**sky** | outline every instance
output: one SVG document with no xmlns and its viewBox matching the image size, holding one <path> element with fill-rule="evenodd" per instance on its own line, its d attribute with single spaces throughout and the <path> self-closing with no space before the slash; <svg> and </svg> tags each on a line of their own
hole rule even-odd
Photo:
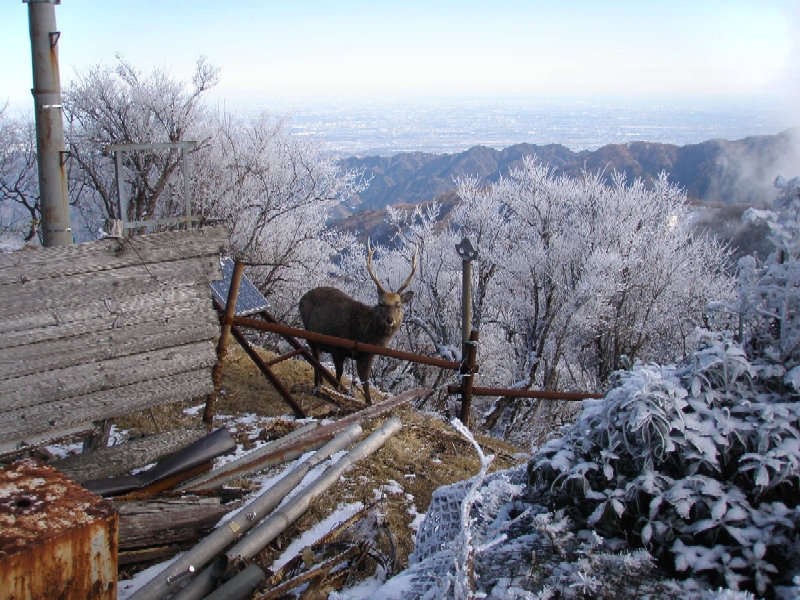
<svg viewBox="0 0 800 600">
<path fill-rule="evenodd" d="M 205 0 L 143 0 L 129 1 L 65 0 L 54 9 L 61 36 L 58 49 L 62 84 L 98 63 L 113 64 L 116 53 L 144 71 L 164 65 L 177 77 L 188 79 L 197 58 L 202 55 L 222 70 L 214 96 L 234 102 L 243 98 L 296 97 L 556 97 L 588 96 L 763 99 L 790 98 L 798 89 L 798 43 L 792 39 L 800 24 L 798 0 L 550 0 L 359 0 L 243 0 L 233 3 Z M 31 73 L 27 7 L 21 0 L 1 0 L 0 13 L 0 102 L 30 103 Z"/>
</svg>

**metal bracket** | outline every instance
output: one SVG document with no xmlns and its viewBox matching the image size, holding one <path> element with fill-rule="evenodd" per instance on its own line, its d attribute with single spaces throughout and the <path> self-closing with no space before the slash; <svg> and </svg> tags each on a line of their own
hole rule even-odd
<svg viewBox="0 0 800 600">
<path fill-rule="evenodd" d="M 49 32 L 50 45 L 51 49 L 55 48 L 61 36 L 61 32 L 59 31 L 55 31 L 53 32 Z"/>
<path fill-rule="evenodd" d="M 456 250 L 458 254 L 463 260 L 467 260 L 471 261 L 476 259 L 478 255 L 478 251 L 472 246 L 471 242 L 468 237 L 464 237 L 461 242 L 461 243 L 455 246 Z"/>
</svg>

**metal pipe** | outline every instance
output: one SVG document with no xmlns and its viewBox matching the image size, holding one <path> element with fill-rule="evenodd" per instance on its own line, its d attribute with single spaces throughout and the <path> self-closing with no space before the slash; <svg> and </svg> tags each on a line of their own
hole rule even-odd
<svg viewBox="0 0 800 600">
<path fill-rule="evenodd" d="M 562 392 L 543 390 L 509 389 L 480 387 L 476 386 L 471 389 L 472 395 L 481 396 L 496 396 L 514 398 L 537 398 L 561 400 L 574 401 L 578 401 L 586 399 L 599 399 L 605 397 L 601 394 L 597 394 L 578 392 Z M 462 387 L 459 385 L 450 385 L 448 388 L 448 394 L 458 394 L 462 392 Z"/>
<path fill-rule="evenodd" d="M 268 457 L 254 463 L 250 463 L 226 474 L 218 475 L 203 483 L 190 485 L 188 489 L 193 492 L 197 492 L 218 489 L 230 481 L 241 478 L 273 466 L 287 463 L 321 447 L 331 436 L 308 442 L 296 447 L 276 450 Z"/>
<path fill-rule="evenodd" d="M 186 487 L 178 488 L 182 490 L 212 489 L 220 486 L 234 476 L 242 476 L 265 467 L 269 464 L 277 464 L 284 461 L 288 454 L 296 450 L 303 450 L 298 455 L 315 449 L 321 446 L 339 432 L 352 424 L 376 417 L 409 401 L 417 399 L 429 390 L 422 388 L 415 388 L 380 403 L 371 406 L 331 423 L 297 436 L 291 443 L 282 444 L 270 452 L 261 451 L 250 461 L 251 455 L 244 457 L 242 462 L 231 463 L 224 472 L 216 471 L 208 474 L 202 481 L 203 485 L 197 487 L 193 486 L 198 480 L 188 482 Z"/>
<path fill-rule="evenodd" d="M 62 112 L 63 108 L 60 81 L 57 43 L 60 36 L 56 26 L 55 7 L 57 0 L 24 0 L 28 5 L 33 77 L 32 93 L 34 97 L 39 185 L 43 246 L 64 246 L 73 244 L 69 210 L 66 169 L 62 156 L 66 155 Z"/>
<path fill-rule="evenodd" d="M 366 439 L 353 448 L 347 455 L 327 470 L 307 488 L 283 507 L 275 512 L 243 539 L 227 552 L 220 562 L 229 565 L 240 559 L 248 559 L 254 556 L 305 512 L 313 501 L 328 490 L 350 466 L 378 450 L 389 438 L 402 428 L 402 424 L 398 418 L 392 417 Z M 212 566 L 205 569 L 175 596 L 173 600 L 195 600 L 203 598 L 213 590 L 219 571 Z"/>
<path fill-rule="evenodd" d="M 185 218 L 191 219 L 192 215 L 190 181 L 190 177 L 188 155 L 188 150 L 186 146 L 180 148 L 182 160 L 182 167 L 184 183 Z M 191 221 L 189 220 L 186 224 L 186 229 L 191 229 Z"/>
<path fill-rule="evenodd" d="M 274 451 L 283 446 L 287 445 L 295 439 L 313 431 L 320 425 L 316 422 L 312 422 L 278 439 L 269 442 L 263 446 L 221 466 L 221 467 L 199 477 L 188 481 L 175 489 L 179 491 L 188 489 L 192 489 L 201 484 L 227 473 L 235 470 L 243 464 L 249 464 Z"/>
<path fill-rule="evenodd" d="M 462 359 L 466 360 L 466 344 L 468 343 L 472 324 L 472 293 L 471 289 L 472 271 L 471 266 L 472 261 L 466 259 L 462 261 L 462 343 L 464 346 L 462 353 Z"/>
<path fill-rule="evenodd" d="M 451 370 L 459 370 L 460 363 L 439 358 L 420 355 L 388 348 L 335 337 L 290 327 L 275 323 L 270 323 L 252 318 L 235 316 L 232 323 L 244 328 L 277 333 L 283 336 L 291 336 L 329 345 L 350 349 L 358 352 L 392 357 Z"/>
<path fill-rule="evenodd" d="M 464 344 L 465 351 L 463 356 L 461 373 L 461 402 L 460 421 L 468 428 L 470 428 L 471 405 L 473 393 L 474 381 L 474 377 L 476 370 L 476 363 L 478 336 L 478 330 L 473 330 L 470 335 L 468 342 Z"/>
<path fill-rule="evenodd" d="M 244 507 L 232 518 L 214 531 L 177 560 L 170 565 L 131 596 L 131 600 L 155 600 L 175 591 L 185 580 L 207 564 L 226 547 L 245 533 L 278 505 L 303 479 L 313 468 L 333 454 L 346 448 L 361 437 L 363 432 L 359 424 L 354 424 L 332 440 L 308 459 L 287 473 L 273 486 Z"/>
<path fill-rule="evenodd" d="M 265 572 L 258 566 L 254 564 L 250 564 L 246 568 L 213 592 L 206 596 L 206 600 L 247 600 L 261 581 L 266 578 Z"/>
</svg>

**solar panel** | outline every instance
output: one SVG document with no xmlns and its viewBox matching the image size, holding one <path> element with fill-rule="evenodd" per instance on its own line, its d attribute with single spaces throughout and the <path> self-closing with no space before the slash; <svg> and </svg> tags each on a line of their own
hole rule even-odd
<svg viewBox="0 0 800 600">
<path fill-rule="evenodd" d="M 243 273 L 240 285 L 235 310 L 235 316 L 244 316 L 260 312 L 267 309 L 269 305 L 268 302 L 248 278 Z M 210 284 L 215 298 L 223 308 L 226 306 L 226 300 L 231 284 L 234 266 L 233 260 L 229 258 L 223 258 L 220 262 L 223 275 L 223 279 L 211 282 Z"/>
</svg>

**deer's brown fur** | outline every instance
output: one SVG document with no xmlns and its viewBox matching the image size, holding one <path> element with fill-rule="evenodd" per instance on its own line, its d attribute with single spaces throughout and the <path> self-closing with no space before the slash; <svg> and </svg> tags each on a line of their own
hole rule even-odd
<svg viewBox="0 0 800 600">
<path fill-rule="evenodd" d="M 300 299 L 299 310 L 305 329 L 309 331 L 378 346 L 386 346 L 401 326 L 404 314 L 403 306 L 413 298 L 413 291 L 404 291 L 412 280 L 416 267 L 416 253 L 412 262 L 412 272 L 396 293 L 385 290 L 372 271 L 372 250 L 368 244 L 367 269 L 377 287 L 378 304 L 371 307 L 352 298 L 334 287 L 317 287 L 308 292 Z M 341 381 L 345 358 L 355 359 L 358 377 L 362 381 L 366 403 L 371 404 L 368 382 L 375 355 L 323 344 L 309 342 L 312 353 L 318 360 L 320 352 L 329 353 L 333 359 L 337 380 Z M 315 372 L 315 387 L 321 385 L 321 375 Z"/>
</svg>

